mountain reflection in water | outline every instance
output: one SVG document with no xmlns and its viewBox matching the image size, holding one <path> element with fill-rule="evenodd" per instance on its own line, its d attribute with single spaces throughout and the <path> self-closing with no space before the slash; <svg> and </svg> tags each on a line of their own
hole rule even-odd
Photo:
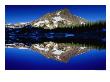
<svg viewBox="0 0 110 82">
<path fill-rule="evenodd" d="M 106 48 L 105 50 L 106 44 L 106 32 L 105 28 L 103 28 L 99 30 L 86 31 L 78 32 L 78 33 L 73 30 L 62 30 L 58 31 L 52 30 L 50 31 L 46 30 L 45 31 L 38 29 L 34 28 L 30 28 L 16 29 L 6 28 L 5 38 L 6 56 L 6 61 L 5 59 L 6 65 L 6 69 L 28 69 L 48 69 L 46 70 L 53 69 L 76 69 L 89 69 L 87 70 L 92 69 L 105 70 L 106 68 Z"/>
<path fill-rule="evenodd" d="M 83 32 L 79 33 L 67 32 L 62 32 L 48 31 L 36 30 L 31 32 L 27 31 L 25 32 L 20 29 L 6 29 L 6 37 L 5 44 L 6 42 L 6 47 L 10 47 L 22 49 L 25 48 L 29 48 L 41 53 L 43 55 L 48 58 L 49 58 L 64 62 L 68 62 L 71 57 L 82 54 L 83 53 L 85 53 L 92 49 L 105 49 L 105 41 L 106 43 L 105 35 L 105 31 L 104 29 L 100 31 Z"/>
</svg>

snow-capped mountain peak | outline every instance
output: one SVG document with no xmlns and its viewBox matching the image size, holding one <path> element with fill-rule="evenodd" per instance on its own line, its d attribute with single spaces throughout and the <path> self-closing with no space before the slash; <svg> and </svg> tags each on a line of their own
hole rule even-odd
<svg viewBox="0 0 110 82">
<path fill-rule="evenodd" d="M 26 22 L 25 24 L 25 22 L 13 24 L 9 25 L 10 24 L 6 24 L 6 27 L 13 28 L 21 28 L 28 25 L 32 25 L 32 27 L 36 27 L 40 28 L 41 27 L 45 29 L 52 29 L 62 27 L 64 27 L 68 25 L 80 25 L 88 23 L 86 22 L 88 21 L 83 18 L 76 15 L 71 14 L 71 12 L 67 9 L 66 8 L 64 9 L 55 11 L 55 12 L 45 14 L 45 15 L 40 18 L 35 20 L 31 22 Z"/>
<path fill-rule="evenodd" d="M 66 25 L 80 25 L 88 23 L 87 22 L 85 19 L 78 16 L 72 15 L 68 9 L 64 9 L 57 11 L 50 13 L 49 13 L 38 19 L 33 21 L 32 24 L 32 26 L 37 27 L 43 27 L 45 29 L 52 29 L 60 27 L 64 27 Z"/>
</svg>

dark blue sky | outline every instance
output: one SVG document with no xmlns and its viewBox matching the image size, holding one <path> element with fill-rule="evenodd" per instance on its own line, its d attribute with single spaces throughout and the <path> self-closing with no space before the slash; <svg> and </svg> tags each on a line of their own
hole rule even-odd
<svg viewBox="0 0 110 82">
<path fill-rule="evenodd" d="M 29 22 L 34 20 L 46 14 L 46 13 L 53 12 L 57 10 L 64 9 L 64 8 L 68 8 L 72 14 L 76 14 L 74 15 L 80 16 L 90 21 L 106 20 L 106 6 L 104 5 L 6 5 L 5 8 L 5 17 L 6 23 L 14 23 L 25 22 Z"/>
</svg>

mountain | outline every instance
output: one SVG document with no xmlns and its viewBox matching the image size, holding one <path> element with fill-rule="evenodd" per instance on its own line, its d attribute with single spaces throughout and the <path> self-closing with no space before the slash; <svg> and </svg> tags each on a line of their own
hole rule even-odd
<svg viewBox="0 0 110 82">
<path fill-rule="evenodd" d="M 80 25 L 88 23 L 89 22 L 85 19 L 78 16 L 72 14 L 69 10 L 65 8 L 65 9 L 55 11 L 55 12 L 45 14 L 45 15 L 40 18 L 35 20 L 31 22 L 23 23 L 9 24 L 5 24 L 5 27 L 8 28 L 21 28 L 26 26 L 29 25 L 33 27 L 41 27 L 45 29 L 51 29 L 58 28 L 62 27 L 60 28 L 70 25 L 74 26 L 75 25 Z"/>
<path fill-rule="evenodd" d="M 22 28 L 28 25 L 30 25 L 30 23 L 28 22 L 20 22 L 22 23 L 10 24 L 5 24 L 5 27 L 8 28 Z"/>
<path fill-rule="evenodd" d="M 88 21 L 85 19 L 75 15 L 71 14 L 71 13 L 68 9 L 64 8 L 66 9 L 59 10 L 51 13 L 47 13 L 47 14 L 38 19 L 33 21 L 31 24 L 33 27 L 43 27 L 45 29 L 53 29 L 59 27 L 63 27 L 69 25 L 79 25 L 86 24 Z"/>
</svg>

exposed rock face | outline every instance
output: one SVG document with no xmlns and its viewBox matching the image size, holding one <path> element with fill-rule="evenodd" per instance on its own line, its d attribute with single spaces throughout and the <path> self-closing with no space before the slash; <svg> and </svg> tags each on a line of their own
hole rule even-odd
<svg viewBox="0 0 110 82">
<path fill-rule="evenodd" d="M 86 24 L 87 23 L 87 19 L 86 21 L 85 19 L 71 14 L 68 9 L 62 9 L 64 10 L 60 10 L 52 13 L 49 13 L 40 18 L 39 19 L 32 22 L 32 26 L 37 27 L 43 27 L 45 29 L 53 29 L 59 27 L 63 27 L 67 25 L 79 25 Z"/>
<path fill-rule="evenodd" d="M 32 44 L 31 46 L 27 46 L 21 43 L 15 44 L 6 44 L 6 47 L 9 47 L 23 49 L 30 48 L 38 52 L 39 52 L 46 57 L 49 58 L 64 62 L 70 61 L 69 60 L 70 58 L 74 56 L 79 55 L 88 51 L 89 49 L 87 47 L 77 46 L 73 45 L 75 46 L 73 46 L 62 43 L 47 42 L 46 42 L 42 43 L 44 44 Z"/>
</svg>

